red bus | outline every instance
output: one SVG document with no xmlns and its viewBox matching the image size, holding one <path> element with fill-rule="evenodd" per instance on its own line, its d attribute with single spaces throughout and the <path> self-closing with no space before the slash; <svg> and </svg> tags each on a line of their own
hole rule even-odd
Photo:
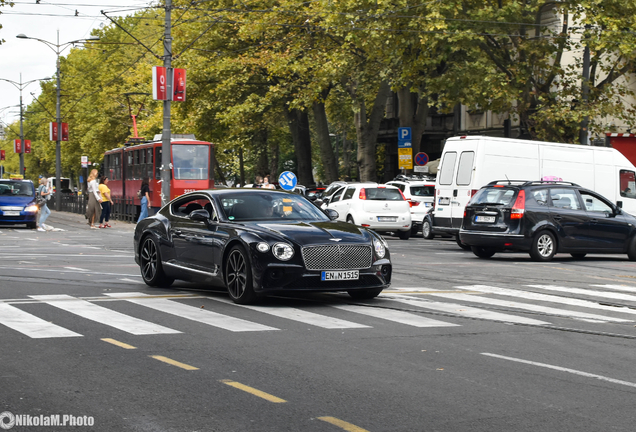
<svg viewBox="0 0 636 432">
<path fill-rule="evenodd" d="M 148 177 L 149 181 L 151 206 L 155 208 L 161 208 L 161 182 L 162 148 L 161 135 L 155 135 L 154 140 L 149 142 L 144 142 L 107 151 L 104 156 L 103 166 L 103 175 L 108 176 L 111 195 L 114 199 L 121 198 L 133 199 L 135 205 L 140 206 L 140 200 L 137 196 L 143 178 Z M 214 188 L 214 144 L 196 140 L 194 135 L 173 135 L 171 142 L 171 156 L 170 160 L 172 164 L 169 201 L 174 198 L 190 191 Z"/>
</svg>

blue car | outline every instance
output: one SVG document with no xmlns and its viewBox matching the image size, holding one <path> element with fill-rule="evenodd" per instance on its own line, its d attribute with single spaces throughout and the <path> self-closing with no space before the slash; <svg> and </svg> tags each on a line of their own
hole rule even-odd
<svg viewBox="0 0 636 432">
<path fill-rule="evenodd" d="M 36 228 L 36 224 L 39 207 L 36 205 L 35 190 L 33 183 L 29 180 L 5 179 L 0 179 L 0 225 L 9 224 L 26 224 L 28 228 Z"/>
</svg>

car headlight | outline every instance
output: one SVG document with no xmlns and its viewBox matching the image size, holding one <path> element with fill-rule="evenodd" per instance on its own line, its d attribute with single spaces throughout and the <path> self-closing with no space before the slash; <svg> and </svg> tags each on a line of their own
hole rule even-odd
<svg viewBox="0 0 636 432">
<path fill-rule="evenodd" d="M 39 209 L 37 205 L 30 205 L 32 206 L 27 206 L 24 210 L 25 212 L 29 212 L 32 213 L 37 212 Z"/>
<path fill-rule="evenodd" d="M 380 259 L 384 257 L 386 252 L 386 249 L 384 245 L 380 240 L 374 239 L 373 244 L 374 242 L 374 247 L 376 254 Z"/>
<path fill-rule="evenodd" d="M 264 242 L 259 242 L 256 246 L 257 250 L 260 252 L 264 253 L 268 251 L 269 249 L 269 244 L 268 244 Z"/>
<path fill-rule="evenodd" d="M 286 243 L 277 243 L 272 247 L 272 251 L 275 257 L 282 261 L 287 261 L 294 256 L 294 250 L 292 246 Z"/>
</svg>

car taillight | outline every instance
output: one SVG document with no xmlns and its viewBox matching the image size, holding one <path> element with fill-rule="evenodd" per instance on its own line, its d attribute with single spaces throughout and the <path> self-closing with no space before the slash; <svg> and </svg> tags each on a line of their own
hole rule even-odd
<svg viewBox="0 0 636 432">
<path fill-rule="evenodd" d="M 518 194 L 517 198 L 511 210 L 511 214 L 510 219 L 521 219 L 525 211 L 525 190 L 520 190 Z"/>
<path fill-rule="evenodd" d="M 363 187 L 360 191 L 359 195 L 359 199 L 362 200 L 366 200 L 366 189 L 364 188 Z"/>
<path fill-rule="evenodd" d="M 470 194 L 471 198 L 480 190 L 477 189 L 472 189 Z"/>
<path fill-rule="evenodd" d="M 415 207 L 419 205 L 420 203 L 419 201 L 409 200 L 408 199 L 410 207 Z"/>
</svg>

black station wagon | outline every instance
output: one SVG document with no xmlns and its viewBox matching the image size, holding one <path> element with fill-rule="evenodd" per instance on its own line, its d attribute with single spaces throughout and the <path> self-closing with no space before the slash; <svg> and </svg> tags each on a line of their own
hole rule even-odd
<svg viewBox="0 0 636 432">
<path fill-rule="evenodd" d="M 491 258 L 496 252 L 509 251 L 528 252 L 534 261 L 550 261 L 556 253 L 569 253 L 575 258 L 582 258 L 589 253 L 627 253 L 630 260 L 636 260 L 636 218 L 621 209 L 599 194 L 569 182 L 519 181 L 493 181 L 478 191 L 466 207 L 462 227 L 459 234 L 461 241 L 470 246 L 474 254 L 481 258 Z"/>
</svg>

